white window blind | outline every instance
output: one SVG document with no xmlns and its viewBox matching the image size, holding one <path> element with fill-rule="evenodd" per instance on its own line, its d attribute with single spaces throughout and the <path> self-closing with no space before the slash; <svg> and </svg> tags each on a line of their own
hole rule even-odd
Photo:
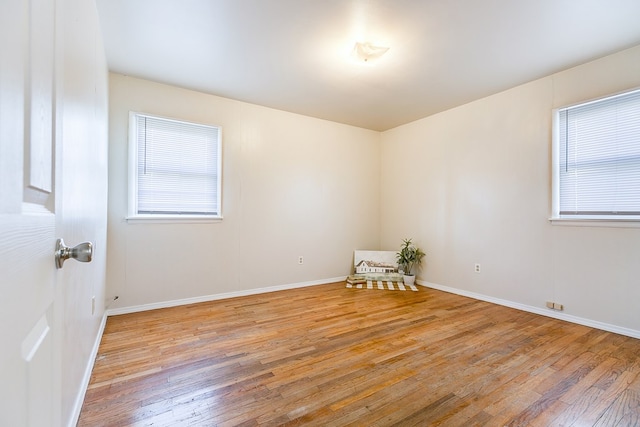
<svg viewBox="0 0 640 427">
<path fill-rule="evenodd" d="M 628 218 L 640 216 L 640 90 L 558 110 L 559 166 L 559 216 L 589 217 Z"/>
<path fill-rule="evenodd" d="M 132 137 L 135 141 L 135 174 L 135 196 L 132 201 L 135 205 L 133 215 L 220 216 L 220 129 L 217 127 L 161 118 L 132 112 Z"/>
</svg>

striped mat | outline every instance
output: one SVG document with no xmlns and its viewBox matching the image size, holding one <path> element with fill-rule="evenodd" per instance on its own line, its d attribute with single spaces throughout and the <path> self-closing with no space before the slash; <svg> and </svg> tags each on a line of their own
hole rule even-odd
<svg viewBox="0 0 640 427">
<path fill-rule="evenodd" d="M 347 288 L 366 289 L 391 290 L 397 290 L 404 291 L 409 290 L 414 291 L 418 291 L 418 288 L 414 285 L 406 285 L 402 282 L 382 281 L 378 280 L 378 281 L 367 280 L 367 283 L 357 283 L 353 284 L 347 282 L 346 286 Z"/>
</svg>

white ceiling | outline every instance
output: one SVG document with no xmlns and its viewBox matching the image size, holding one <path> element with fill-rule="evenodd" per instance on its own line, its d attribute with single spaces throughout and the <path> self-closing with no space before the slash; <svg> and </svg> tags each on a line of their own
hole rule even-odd
<svg viewBox="0 0 640 427">
<path fill-rule="evenodd" d="M 635 45 L 640 43 L 640 0 L 97 0 L 110 70 L 260 105 L 380 131 L 386 130 Z M 379 60 L 367 63 L 355 61 L 351 54 L 356 40 L 389 46 L 390 50 Z"/>
</svg>

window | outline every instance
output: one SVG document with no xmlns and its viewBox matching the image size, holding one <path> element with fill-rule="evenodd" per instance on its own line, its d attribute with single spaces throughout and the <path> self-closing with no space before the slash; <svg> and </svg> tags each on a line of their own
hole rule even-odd
<svg viewBox="0 0 640 427">
<path fill-rule="evenodd" d="M 640 220 L 640 90 L 634 91 L 574 106 L 560 109 L 556 111 L 554 131 L 554 166 L 553 219 L 563 219 Z"/>
<path fill-rule="evenodd" d="M 136 113 L 130 113 L 129 170 L 129 219 L 221 219 L 221 185 L 220 166 L 221 158 L 220 127 L 191 123 Z"/>
</svg>

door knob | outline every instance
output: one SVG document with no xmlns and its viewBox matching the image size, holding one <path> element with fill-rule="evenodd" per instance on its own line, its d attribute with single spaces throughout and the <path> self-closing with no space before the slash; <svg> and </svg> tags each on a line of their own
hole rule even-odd
<svg viewBox="0 0 640 427">
<path fill-rule="evenodd" d="M 92 260 L 93 250 L 93 244 L 90 242 L 84 242 L 79 244 L 72 248 L 65 245 L 63 239 L 58 239 L 56 243 L 55 260 L 57 269 L 61 269 L 65 260 L 72 258 L 81 262 L 89 262 Z"/>
</svg>

